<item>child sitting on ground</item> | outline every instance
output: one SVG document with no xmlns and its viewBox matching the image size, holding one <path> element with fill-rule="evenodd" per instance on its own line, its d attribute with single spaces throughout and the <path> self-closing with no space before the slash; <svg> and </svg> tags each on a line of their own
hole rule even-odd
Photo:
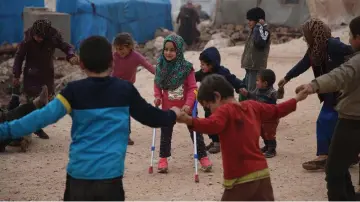
<svg viewBox="0 0 360 202">
<path fill-rule="evenodd" d="M 240 89 L 240 93 L 247 98 L 250 99 L 269 104 L 276 104 L 278 99 L 282 99 L 284 95 L 284 89 L 285 88 L 281 87 L 276 91 L 273 86 L 276 80 L 276 76 L 274 72 L 270 69 L 266 69 L 259 72 L 256 83 L 256 88 L 253 92 L 249 92 L 245 89 Z M 276 148 L 277 144 L 276 139 L 276 132 L 279 122 L 280 121 L 277 119 L 265 121 L 261 125 L 261 136 L 264 142 L 265 146 L 260 149 L 264 154 L 266 158 L 273 158 L 276 154 Z"/>
<path fill-rule="evenodd" d="M 162 105 L 162 109 L 168 109 L 172 107 L 178 107 L 187 113 L 191 114 L 195 99 L 195 92 L 197 88 L 193 66 L 190 62 L 186 61 L 183 54 L 183 49 L 184 41 L 179 35 L 169 35 L 164 41 L 163 52 L 160 57 L 156 69 L 154 89 L 155 97 L 154 104 L 158 106 Z M 174 125 L 166 127 L 161 127 L 160 159 L 158 165 L 158 169 L 160 173 L 168 173 L 168 163 L 167 158 L 171 156 L 171 142 Z M 197 155 L 203 170 L 207 172 L 211 171 L 212 165 L 207 156 L 204 140 L 201 134 L 196 134 L 197 142 Z M 189 129 L 190 136 L 193 140 L 193 131 Z"/>
<path fill-rule="evenodd" d="M 226 68 L 223 66 L 221 66 L 221 57 L 218 49 L 214 47 L 211 47 L 206 49 L 201 53 L 199 58 L 201 65 L 201 69 L 195 73 L 195 77 L 197 82 L 201 82 L 206 76 L 213 74 L 218 74 L 224 76 L 227 81 L 232 85 L 236 92 L 239 92 L 239 89 L 246 87 L 241 80 L 240 80 Z M 210 153 L 214 154 L 220 152 L 220 145 L 219 138 L 217 134 L 213 134 L 208 136 L 212 141 L 206 148 Z M 211 113 L 210 109 L 204 107 L 205 114 L 205 118 L 210 117 Z"/>
<path fill-rule="evenodd" d="M 113 69 L 112 76 L 131 82 L 133 84 L 135 83 L 136 79 L 137 67 L 142 66 L 147 69 L 150 73 L 155 74 L 155 68 L 147 61 L 145 57 L 138 52 L 134 50 L 134 41 L 132 37 L 129 33 L 120 33 L 115 37 L 113 44 L 115 51 L 113 54 Z M 129 137 L 128 144 L 133 146 L 134 141 Z M 131 118 L 129 124 L 129 133 L 131 133 Z"/>
<path fill-rule="evenodd" d="M 37 109 L 42 107 L 48 103 L 48 90 L 47 86 L 43 86 L 40 95 L 31 102 L 27 103 L 24 104 L 12 109 L 13 110 L 5 111 L 1 110 L 0 113 L 0 123 L 2 123 L 6 121 L 10 121 L 18 119 L 28 114 Z M 30 135 L 20 138 L 19 142 L 20 146 L 22 152 L 26 152 L 31 142 L 31 135 Z M 6 139 L 8 140 L 0 141 L 0 152 L 5 152 L 6 146 L 7 146 L 14 140 L 10 139 Z M 13 90 L 13 96 L 20 96 L 20 92 L 14 92 Z"/>
<path fill-rule="evenodd" d="M 64 200 L 68 201 L 109 201 L 113 200 L 124 201 L 124 193 L 122 179 L 129 132 L 129 127 L 128 123 L 131 116 L 141 123 L 151 127 L 169 127 L 175 124 L 177 115 L 181 113 L 178 109 L 163 111 L 152 106 L 143 99 L 132 83 L 109 76 L 112 62 L 112 47 L 105 37 L 93 36 L 84 40 L 80 47 L 80 67 L 84 70 L 88 77 L 84 79 L 71 82 L 58 94 L 56 98 L 43 108 L 15 121 L 0 124 L 0 139 L 18 138 L 48 125 L 56 122 L 68 113 L 72 119 L 71 141 Z"/>
<path fill-rule="evenodd" d="M 253 200 L 258 201 L 264 200 L 273 202 L 274 198 L 267 162 L 259 147 L 260 127 L 263 121 L 278 119 L 287 115 L 296 110 L 296 103 L 306 98 L 307 94 L 302 91 L 297 94 L 295 98 L 276 105 L 270 105 L 250 100 L 239 102 L 234 98 L 234 90 L 230 83 L 221 76 L 215 74 L 206 77 L 202 82 L 198 94 L 198 100 L 201 105 L 211 109 L 212 115 L 207 118 L 194 118 L 184 113 L 178 118 L 178 122 L 186 124 L 195 131 L 203 133 L 215 133 L 219 134 L 223 164 L 224 174 L 224 182 L 225 190 L 221 200 L 224 201 L 249 201 Z"/>
</svg>

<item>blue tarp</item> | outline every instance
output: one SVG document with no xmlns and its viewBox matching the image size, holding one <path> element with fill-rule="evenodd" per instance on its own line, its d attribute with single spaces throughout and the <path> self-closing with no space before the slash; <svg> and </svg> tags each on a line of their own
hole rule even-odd
<svg viewBox="0 0 360 202">
<path fill-rule="evenodd" d="M 6 42 L 10 43 L 19 42 L 23 39 L 23 22 L 21 17 L 24 7 L 44 7 L 44 0 L 0 0 L 0 43 Z"/>
<path fill-rule="evenodd" d="M 78 48 L 81 41 L 86 38 L 93 35 L 100 35 L 105 37 L 111 42 L 119 32 L 129 32 L 138 43 L 143 43 L 154 38 L 154 34 L 157 28 L 163 27 L 172 30 L 171 7 L 170 0 L 89 0 L 57 0 L 57 11 L 71 14 L 71 34 L 72 44 Z"/>
</svg>

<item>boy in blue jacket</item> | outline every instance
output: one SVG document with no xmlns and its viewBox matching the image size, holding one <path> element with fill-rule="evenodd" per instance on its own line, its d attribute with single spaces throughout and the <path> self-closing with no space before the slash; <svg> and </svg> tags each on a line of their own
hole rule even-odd
<svg viewBox="0 0 360 202">
<path fill-rule="evenodd" d="M 163 111 L 152 106 L 145 101 L 134 86 L 130 82 L 109 76 L 111 71 L 112 61 L 112 47 L 105 37 L 93 36 L 83 41 L 80 47 L 80 67 L 87 73 L 87 78 L 69 83 L 50 103 L 43 108 L 17 120 L 0 124 L 0 140 L 9 139 L 15 139 L 33 132 L 56 122 L 69 113 L 72 119 L 71 142 L 69 152 L 69 162 L 67 168 L 67 175 L 64 201 L 124 201 L 124 192 L 122 178 L 124 171 L 124 164 L 129 134 L 129 120 L 131 116 L 141 123 L 151 127 L 166 127 L 174 125 L 180 110 L 176 109 Z"/>
<path fill-rule="evenodd" d="M 218 49 L 214 47 L 211 47 L 206 49 L 201 53 L 199 58 L 201 65 L 201 69 L 195 73 L 196 81 L 200 82 L 207 76 L 213 74 L 218 74 L 224 76 L 227 81 L 232 85 L 236 92 L 239 92 L 240 89 L 246 87 L 240 79 L 239 79 L 226 68 L 223 66 L 221 66 L 221 57 Z M 209 134 L 209 138 L 213 141 L 206 147 L 209 152 L 213 154 L 220 152 L 220 145 L 219 138 L 217 134 Z M 211 112 L 209 108 L 204 108 L 206 118 L 210 116 Z"/>
</svg>

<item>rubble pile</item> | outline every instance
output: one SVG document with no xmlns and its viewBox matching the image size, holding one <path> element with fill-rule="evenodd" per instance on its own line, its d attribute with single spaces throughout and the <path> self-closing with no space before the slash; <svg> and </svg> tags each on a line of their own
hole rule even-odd
<svg viewBox="0 0 360 202">
<path fill-rule="evenodd" d="M 208 47 L 214 46 L 218 48 L 222 48 L 234 46 L 243 45 L 248 37 L 249 31 L 244 25 L 238 25 L 228 24 L 216 27 L 212 26 L 211 21 L 204 21 L 199 24 L 198 28 L 201 34 L 199 41 L 191 47 L 188 47 L 187 50 L 191 50 L 200 51 Z M 59 92 L 68 82 L 84 78 L 87 76 L 80 69 L 79 67 L 70 65 L 67 61 L 61 60 L 55 60 L 54 63 L 56 92 Z M 162 48 L 165 37 L 175 32 L 173 32 L 166 29 L 161 28 L 155 31 L 154 39 L 144 44 L 137 44 L 136 49 L 144 55 L 152 64 L 156 64 L 157 59 L 161 53 Z M 11 85 L 12 73 L 12 68 L 14 61 L 14 56 L 17 44 L 4 44 L 0 46 L 0 84 L 7 85 Z M 302 35 L 299 29 L 295 28 L 281 27 L 270 26 L 272 44 L 278 44 L 287 42 L 295 38 L 300 38 Z"/>
<path fill-rule="evenodd" d="M 211 21 L 204 21 L 199 24 L 198 28 L 201 34 L 199 42 L 188 48 L 190 50 L 200 51 L 206 48 L 213 46 L 220 48 L 243 45 L 248 37 L 250 31 L 245 25 L 241 25 L 227 24 L 219 26 L 212 26 Z M 155 34 L 154 40 L 149 41 L 145 44 L 138 44 L 137 50 L 143 54 L 152 64 L 155 64 L 158 57 L 160 55 L 164 38 L 173 32 L 166 29 L 158 29 Z M 271 38 L 272 44 L 278 44 L 285 43 L 293 39 L 301 38 L 302 34 L 299 28 L 295 28 L 275 26 L 269 26 L 271 33 Z"/>
</svg>

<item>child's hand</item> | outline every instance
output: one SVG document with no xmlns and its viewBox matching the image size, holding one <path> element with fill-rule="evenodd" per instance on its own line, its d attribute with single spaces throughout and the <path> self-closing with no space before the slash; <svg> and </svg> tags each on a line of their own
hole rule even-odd
<svg viewBox="0 0 360 202">
<path fill-rule="evenodd" d="M 278 86 L 279 88 L 283 88 L 285 85 L 286 84 L 289 82 L 284 78 L 282 79 L 278 82 Z"/>
<path fill-rule="evenodd" d="M 182 117 L 182 111 L 177 107 L 173 107 L 169 109 L 173 111 L 174 111 L 177 117 L 177 120 L 181 115 Z"/>
<path fill-rule="evenodd" d="M 75 56 L 71 58 L 70 57 L 69 61 L 71 65 L 77 65 L 81 62 L 79 62 L 79 58 L 76 56 Z"/>
<path fill-rule="evenodd" d="M 305 84 L 298 86 L 295 91 L 297 94 L 301 91 L 305 90 L 305 92 L 309 93 L 307 94 L 311 94 L 315 93 L 313 88 L 312 88 L 311 84 Z"/>
<path fill-rule="evenodd" d="M 300 91 L 296 94 L 295 98 L 297 102 L 299 102 L 305 100 L 308 96 L 309 95 L 307 89 L 304 89 Z"/>
<path fill-rule="evenodd" d="M 191 112 L 191 110 L 190 106 L 186 105 L 184 105 L 181 110 L 182 111 L 188 114 L 192 113 Z"/>
<path fill-rule="evenodd" d="M 159 98 L 155 98 L 154 103 L 155 106 L 158 107 L 161 105 L 161 99 Z"/>
<path fill-rule="evenodd" d="M 192 125 L 192 117 L 186 113 L 185 112 L 181 112 L 181 115 L 177 118 L 177 122 L 180 123 L 184 123 L 188 125 Z"/>
<path fill-rule="evenodd" d="M 248 93 L 248 92 L 245 88 L 241 88 L 240 90 L 239 88 L 239 91 L 241 94 L 242 95 L 246 97 L 247 97 Z"/>
</svg>

